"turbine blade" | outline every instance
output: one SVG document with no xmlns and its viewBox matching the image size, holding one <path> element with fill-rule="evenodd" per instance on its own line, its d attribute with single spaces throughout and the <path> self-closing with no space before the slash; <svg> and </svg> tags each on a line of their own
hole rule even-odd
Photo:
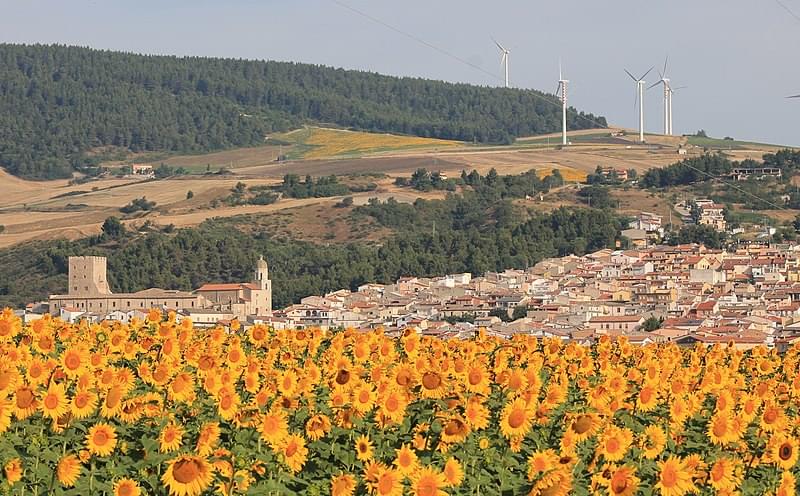
<svg viewBox="0 0 800 496">
<path fill-rule="evenodd" d="M 562 63 L 560 58 L 559 60 L 559 80 L 563 80 L 562 69 Z"/>
<path fill-rule="evenodd" d="M 497 46 L 501 51 L 505 52 L 506 50 L 498 41 L 493 38 L 492 39 Z"/>
<path fill-rule="evenodd" d="M 656 67 L 654 66 L 652 67 L 637 80 L 644 80 L 644 78 Z"/>
<path fill-rule="evenodd" d="M 663 79 L 654 83 L 650 86 L 646 89 L 648 90 L 651 89 L 660 84 L 662 84 L 663 80 Z"/>
<path fill-rule="evenodd" d="M 796 95 L 788 96 L 785 98 L 800 98 L 800 94 Z"/>
<path fill-rule="evenodd" d="M 662 78 L 666 77 L 667 73 L 668 55 L 665 58 L 664 68 L 663 70 L 663 74 Z"/>
<path fill-rule="evenodd" d="M 627 74 L 635 81 L 639 81 L 626 69 L 624 69 Z"/>
</svg>

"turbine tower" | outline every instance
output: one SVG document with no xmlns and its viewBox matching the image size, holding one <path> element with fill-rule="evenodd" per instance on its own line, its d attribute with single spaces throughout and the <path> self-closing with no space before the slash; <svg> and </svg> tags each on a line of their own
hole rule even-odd
<svg viewBox="0 0 800 496">
<path fill-rule="evenodd" d="M 492 39 L 501 52 L 501 64 L 504 68 L 505 80 L 505 87 L 508 88 L 509 86 L 509 58 L 510 50 L 505 48 L 493 38 Z"/>
<path fill-rule="evenodd" d="M 664 85 L 663 86 L 664 112 L 664 135 L 669 136 L 673 136 L 673 122 L 672 101 L 672 97 L 675 92 L 676 91 L 687 87 L 685 86 L 674 88 L 671 85 L 671 80 L 667 76 L 667 69 L 668 57 L 665 61 L 663 72 L 659 72 L 660 80 L 649 87 L 648 90 L 660 84 Z"/>
<path fill-rule="evenodd" d="M 556 96 L 560 96 L 560 100 L 562 105 L 562 145 L 566 146 L 568 144 L 567 135 L 567 88 L 569 81 L 563 78 L 561 64 L 559 61 L 559 75 L 558 88 L 556 92 Z"/>
<path fill-rule="evenodd" d="M 637 102 L 639 106 L 639 142 L 644 144 L 644 120 L 643 99 L 645 87 L 645 83 L 644 78 L 651 72 L 654 67 L 652 67 L 639 78 L 637 78 L 630 73 L 626 68 L 625 71 L 636 83 L 637 87 L 637 93 L 635 107 Z"/>
</svg>

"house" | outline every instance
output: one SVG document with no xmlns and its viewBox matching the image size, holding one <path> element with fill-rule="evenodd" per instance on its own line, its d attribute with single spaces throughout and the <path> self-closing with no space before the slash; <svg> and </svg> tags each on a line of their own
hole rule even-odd
<svg viewBox="0 0 800 496">
<path fill-rule="evenodd" d="M 589 328 L 594 329 L 599 334 L 624 334 L 632 332 L 641 326 L 645 320 L 642 314 L 637 315 L 624 315 L 602 316 L 592 317 L 587 324 Z"/>
<path fill-rule="evenodd" d="M 146 164 L 131 164 L 131 171 L 133 175 L 140 176 L 154 177 L 155 175 L 154 170 L 152 165 Z"/>
</svg>

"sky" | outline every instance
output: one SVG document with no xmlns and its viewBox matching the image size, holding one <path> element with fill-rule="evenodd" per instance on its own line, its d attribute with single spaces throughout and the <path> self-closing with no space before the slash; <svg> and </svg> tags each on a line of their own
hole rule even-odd
<svg viewBox="0 0 800 496">
<path fill-rule="evenodd" d="M 673 96 L 674 132 L 679 135 L 704 129 L 712 136 L 800 146 L 800 99 L 786 100 L 786 96 L 800 93 L 800 0 L 675 0 L 667 1 L 511 0 L 507 1 L 443 0 L 236 0 L 216 1 L 0 0 L 0 41 L 18 43 L 59 43 L 142 53 L 211 56 L 304 62 L 397 75 L 494 86 L 502 84 L 500 53 L 492 41 L 492 36 L 511 50 L 509 66 L 511 86 L 554 92 L 557 86 L 559 58 L 570 82 L 569 103 L 579 109 L 605 116 L 611 124 L 633 128 L 638 126 L 634 82 L 625 74 L 624 68 L 639 76 L 653 66 L 660 69 L 669 55 L 668 71 L 673 87 L 687 86 Z M 646 131 L 663 132 L 663 95 L 658 86 L 647 92 L 644 101 Z M 656 68 L 647 76 L 648 86 L 659 79 Z"/>
</svg>

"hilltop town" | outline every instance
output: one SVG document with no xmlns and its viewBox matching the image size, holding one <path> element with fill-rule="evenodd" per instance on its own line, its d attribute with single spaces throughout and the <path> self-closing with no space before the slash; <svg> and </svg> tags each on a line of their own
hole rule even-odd
<svg viewBox="0 0 800 496">
<path fill-rule="evenodd" d="M 517 334 L 552 337 L 589 344 L 601 336 L 624 336 L 633 344 L 672 341 L 682 345 L 730 343 L 745 349 L 761 344 L 784 349 L 800 338 L 800 245 L 744 245 L 734 251 L 716 250 L 695 244 L 674 246 L 659 245 L 625 250 L 604 249 L 585 255 L 546 259 L 527 269 L 510 269 L 476 276 L 467 272 L 431 278 L 404 277 L 391 284 L 367 283 L 352 291 L 346 289 L 303 298 L 299 303 L 274 311 L 270 307 L 272 286 L 264 259 L 257 261 L 253 281 L 235 284 L 207 284 L 190 293 L 150 289 L 131 294 L 110 294 L 105 283 L 105 262 L 97 257 L 73 257 L 71 283 L 81 295 L 53 295 L 48 305 L 29 305 L 23 314 L 28 322 L 49 311 L 67 321 L 129 320 L 144 317 L 151 306 L 177 311 L 177 319 L 190 318 L 198 326 L 228 325 L 234 318 L 246 327 L 261 323 L 276 329 L 347 328 L 362 330 L 381 328 L 393 336 L 410 327 L 423 334 L 445 338 L 470 338 L 482 327 L 489 334 L 507 338 Z M 74 281 L 86 279 L 81 263 L 91 260 L 88 279 L 98 281 L 98 287 L 84 292 Z M 262 301 L 261 308 L 250 302 Z"/>
</svg>

